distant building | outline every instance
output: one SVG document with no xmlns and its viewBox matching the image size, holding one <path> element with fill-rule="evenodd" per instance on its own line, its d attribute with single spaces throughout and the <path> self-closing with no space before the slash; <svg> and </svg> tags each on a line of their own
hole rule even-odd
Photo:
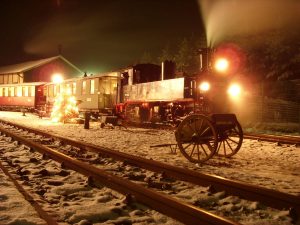
<svg viewBox="0 0 300 225">
<path fill-rule="evenodd" d="M 84 73 L 74 65 L 62 56 L 60 55 L 54 57 L 38 60 L 20 63 L 20 64 L 11 65 L 0 67 L 0 84 L 12 84 L 32 82 L 50 82 L 53 75 L 56 74 L 61 74 L 64 79 L 80 76 Z"/>
</svg>

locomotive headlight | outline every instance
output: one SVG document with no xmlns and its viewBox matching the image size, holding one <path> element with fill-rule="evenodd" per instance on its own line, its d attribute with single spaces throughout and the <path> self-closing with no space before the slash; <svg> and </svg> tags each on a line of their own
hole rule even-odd
<svg viewBox="0 0 300 225">
<path fill-rule="evenodd" d="M 210 88 L 210 84 L 207 82 L 202 82 L 199 86 L 200 91 L 207 92 Z"/>
<path fill-rule="evenodd" d="M 229 67 L 229 63 L 227 59 L 223 58 L 220 58 L 216 60 L 215 65 L 215 69 L 219 72 L 225 72 L 227 71 Z"/>
<path fill-rule="evenodd" d="M 241 88 L 240 85 L 236 84 L 232 84 L 228 89 L 228 91 L 227 91 L 230 96 L 235 98 L 236 97 L 240 96 L 241 92 Z"/>
</svg>

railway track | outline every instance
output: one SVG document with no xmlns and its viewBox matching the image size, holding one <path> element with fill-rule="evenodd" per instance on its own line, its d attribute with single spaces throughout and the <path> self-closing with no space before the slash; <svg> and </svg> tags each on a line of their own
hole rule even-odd
<svg viewBox="0 0 300 225">
<path fill-rule="evenodd" d="M 245 133 L 244 136 L 244 138 L 258 140 L 263 141 L 276 142 L 280 144 L 290 144 L 300 146 L 300 137 L 290 136 L 286 136 L 282 135 L 282 136 L 275 135 L 259 134 Z"/>
<path fill-rule="evenodd" d="M 300 211 L 300 199 L 299 197 L 251 185 L 215 176 L 211 176 L 206 174 L 201 174 L 197 172 L 176 167 L 134 156 L 93 145 L 92 144 L 80 143 L 73 140 L 51 135 L 38 130 L 10 123 L 9 125 L 17 127 L 50 138 L 56 139 L 61 141 L 65 144 L 71 145 L 83 150 L 95 152 L 105 156 L 114 158 L 136 166 L 142 167 L 146 169 L 161 173 L 165 176 L 182 180 L 202 186 L 210 186 L 213 191 L 226 191 L 226 193 L 239 196 L 242 198 L 254 201 L 258 201 L 268 206 L 279 209 L 290 209 L 290 213 L 293 218 L 296 219 Z"/>
<path fill-rule="evenodd" d="M 6 129 L 0 128 L 1 133 L 13 138 L 14 141 L 18 141 L 43 154 L 45 154 L 52 159 L 61 163 L 66 167 L 78 172 L 88 177 L 93 184 L 98 183 L 113 189 L 125 195 L 130 196 L 129 199 L 133 199 L 146 205 L 185 224 L 240 224 L 238 223 L 215 215 L 192 205 L 179 201 L 175 199 L 132 182 L 113 175 L 106 172 L 105 171 L 69 156 L 62 153 L 16 134 Z"/>
</svg>

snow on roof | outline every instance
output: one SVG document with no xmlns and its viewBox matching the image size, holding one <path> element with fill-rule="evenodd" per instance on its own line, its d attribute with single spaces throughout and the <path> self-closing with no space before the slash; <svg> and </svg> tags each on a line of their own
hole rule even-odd
<svg viewBox="0 0 300 225">
<path fill-rule="evenodd" d="M 25 62 L 17 64 L 0 67 L 0 74 L 9 74 L 26 72 L 27 71 L 43 65 L 47 63 L 51 62 L 57 59 L 61 59 L 64 61 L 80 73 L 84 73 L 81 70 L 71 63 L 61 55 L 57 55 L 59 56 L 56 56 L 48 58 L 38 60 Z"/>
</svg>

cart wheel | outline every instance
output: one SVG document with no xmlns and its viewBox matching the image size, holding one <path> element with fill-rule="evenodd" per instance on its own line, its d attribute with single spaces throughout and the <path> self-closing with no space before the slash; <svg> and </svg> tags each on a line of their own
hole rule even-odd
<svg viewBox="0 0 300 225">
<path fill-rule="evenodd" d="M 227 157 L 231 157 L 232 156 L 238 152 L 242 144 L 243 140 L 243 132 L 241 126 L 238 121 L 235 121 L 234 123 L 234 127 L 233 127 L 230 129 L 226 130 L 223 132 L 219 133 L 218 138 L 219 138 L 218 143 L 218 147 L 216 153 L 219 156 Z"/>
<path fill-rule="evenodd" d="M 192 114 L 194 115 L 187 116 L 179 125 L 175 133 L 177 144 L 182 154 L 190 161 L 194 163 L 201 163 L 211 158 L 215 153 L 218 145 L 217 140 L 217 134 L 215 129 L 212 123 L 209 118 L 203 115 L 199 114 Z"/>
</svg>

